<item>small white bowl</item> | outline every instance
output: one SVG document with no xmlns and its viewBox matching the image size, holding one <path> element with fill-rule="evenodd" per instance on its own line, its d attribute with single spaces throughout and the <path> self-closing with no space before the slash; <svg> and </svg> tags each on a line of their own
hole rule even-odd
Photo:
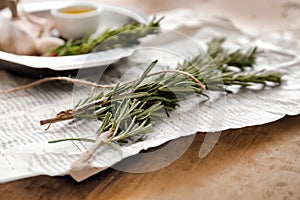
<svg viewBox="0 0 300 200">
<path fill-rule="evenodd" d="M 92 34 L 96 31 L 99 25 L 100 20 L 100 16 L 103 9 L 97 5 L 94 5 L 90 3 L 76 3 L 67 7 L 56 9 L 51 9 L 51 14 L 53 18 L 55 28 L 56 28 L 61 36 L 66 39 L 79 39 L 84 37 L 85 35 Z"/>
</svg>

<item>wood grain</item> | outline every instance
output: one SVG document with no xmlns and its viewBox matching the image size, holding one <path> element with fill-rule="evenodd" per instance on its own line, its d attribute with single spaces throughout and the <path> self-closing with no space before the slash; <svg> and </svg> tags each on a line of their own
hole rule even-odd
<svg viewBox="0 0 300 200">
<path fill-rule="evenodd" d="M 217 145 L 209 155 L 200 161 L 198 157 L 199 148 L 204 138 L 204 134 L 199 133 L 190 147 L 180 159 L 163 169 L 149 173 L 136 174 L 121 172 L 113 169 L 109 169 L 96 175 L 81 183 L 76 182 L 68 176 L 64 177 L 56 177 L 40 176 L 0 185 L 0 199 L 73 199 L 77 200 L 86 199 L 94 200 L 133 199 L 144 200 L 154 199 L 268 199 L 300 199 L 300 136 L 299 132 L 300 116 L 295 117 L 287 117 L 279 121 L 265 125 L 245 128 L 237 130 L 231 130 L 223 132 Z"/>
<path fill-rule="evenodd" d="M 49 199 L 100 200 L 126 199 L 131 200 L 205 199 L 261 199 L 300 200 L 300 116 L 286 117 L 279 121 L 264 125 L 223 132 L 217 145 L 208 156 L 200 160 L 198 156 L 199 149 L 205 135 L 199 132 L 190 148 L 180 158 L 170 165 L 160 170 L 149 173 L 135 174 L 122 172 L 112 169 L 106 170 L 80 183 L 75 182 L 70 176 L 60 177 L 41 176 L 8 183 L 0 185 L 0 199 L 27 200 L 38 199 L 45 200 Z M 174 1 L 168 0 L 164 1 L 150 0 L 141 1 L 135 0 L 102 0 L 104 2 L 135 9 L 149 13 L 180 7 L 198 9 L 205 0 L 200 1 L 194 0 L 188 1 L 178 0 Z M 25 2 L 38 0 L 22 0 Z"/>
</svg>

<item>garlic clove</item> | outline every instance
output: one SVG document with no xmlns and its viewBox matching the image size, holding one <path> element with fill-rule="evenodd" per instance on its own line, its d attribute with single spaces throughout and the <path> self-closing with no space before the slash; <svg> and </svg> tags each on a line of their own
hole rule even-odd
<svg viewBox="0 0 300 200">
<path fill-rule="evenodd" d="M 62 39 L 54 37 L 44 37 L 36 39 L 35 46 L 36 44 L 36 50 L 38 54 L 38 55 L 42 55 L 64 44 L 65 43 Z"/>
<path fill-rule="evenodd" d="M 24 13 L 23 18 L 25 19 L 21 19 L 28 21 L 32 25 L 37 28 L 40 29 L 40 33 L 39 36 L 41 37 L 46 36 L 50 36 L 51 34 L 51 32 L 54 28 L 54 23 L 52 19 L 50 17 L 44 18 L 33 15 L 32 14 Z"/>
</svg>

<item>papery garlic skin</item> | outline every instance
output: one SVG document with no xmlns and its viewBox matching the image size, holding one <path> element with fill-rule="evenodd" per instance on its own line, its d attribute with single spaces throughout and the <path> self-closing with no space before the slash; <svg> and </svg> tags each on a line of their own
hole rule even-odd
<svg viewBox="0 0 300 200">
<path fill-rule="evenodd" d="M 17 54 L 22 55 L 34 55 L 36 52 L 35 38 L 38 33 L 34 31 L 30 31 L 29 26 L 24 26 L 24 22 L 20 20 L 14 20 L 3 18 L 1 19 L 0 20 L 0 28 L 1 32 L 0 43 L 0 50 L 5 52 Z"/>
</svg>

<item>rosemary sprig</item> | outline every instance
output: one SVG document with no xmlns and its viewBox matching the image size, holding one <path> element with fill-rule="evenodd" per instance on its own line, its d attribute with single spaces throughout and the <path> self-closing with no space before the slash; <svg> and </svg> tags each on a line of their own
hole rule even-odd
<svg viewBox="0 0 300 200">
<path fill-rule="evenodd" d="M 156 66 L 157 60 L 151 63 L 138 80 L 131 81 L 126 83 L 118 84 L 107 93 L 94 93 L 89 96 L 78 103 L 73 110 L 69 110 L 59 113 L 55 118 L 41 121 L 42 125 L 75 118 L 86 118 L 95 117 L 103 122 L 96 134 L 95 146 L 91 152 L 95 151 L 99 145 L 107 144 L 113 145 L 131 144 L 144 138 L 145 134 L 151 132 L 156 118 L 168 117 L 171 113 L 177 107 L 179 103 L 189 98 L 191 94 L 196 94 L 200 96 L 207 96 L 206 90 L 228 92 L 227 86 L 236 85 L 246 87 L 256 84 L 260 84 L 264 86 L 275 86 L 281 84 L 281 75 L 276 73 L 266 72 L 244 72 L 247 67 L 252 68 L 255 63 L 255 59 L 257 55 L 256 49 L 249 51 L 251 53 L 243 53 L 240 51 L 230 52 L 226 49 L 222 47 L 223 39 L 214 39 L 208 45 L 208 53 L 210 57 L 202 54 L 197 56 L 190 60 L 185 61 L 174 70 L 166 70 L 150 74 L 150 71 Z M 95 142 L 94 140 L 79 138 L 74 140 Z M 91 153 L 83 158 L 91 157 Z M 213 67 L 215 63 L 218 67 Z M 61 142 L 61 140 L 51 142 Z"/>
<path fill-rule="evenodd" d="M 122 26 L 116 29 L 108 29 L 96 38 L 95 39 L 91 39 L 87 36 L 81 40 L 77 40 L 73 41 L 72 39 L 68 41 L 63 45 L 58 47 L 50 52 L 48 52 L 43 56 L 60 56 L 77 55 L 84 54 L 92 52 L 98 52 L 116 48 L 133 46 L 139 44 L 139 39 L 151 34 L 158 34 L 160 30 L 160 22 L 163 18 L 158 19 L 157 20 L 155 16 L 148 24 L 142 24 L 135 22 L 130 23 Z"/>
<path fill-rule="evenodd" d="M 229 52 L 221 46 L 225 42 L 225 38 L 214 38 L 208 45 L 208 49 L 207 51 L 210 56 L 214 59 L 214 61 L 219 69 L 219 70 L 224 71 L 223 72 L 228 70 L 228 68 L 232 67 L 237 68 L 243 71 L 247 68 L 253 68 L 257 54 L 257 48 L 250 49 L 247 53 L 242 53 L 240 49 L 233 52 Z"/>
<path fill-rule="evenodd" d="M 187 96 L 191 92 L 206 96 L 204 90 L 213 90 L 231 92 L 225 88 L 228 85 L 237 85 L 246 87 L 255 84 L 261 84 L 265 86 L 269 86 L 281 84 L 281 74 L 265 72 L 255 73 L 246 72 L 242 73 L 232 70 L 227 66 L 238 68 L 243 71 L 246 66 L 244 63 L 248 62 L 247 67 L 252 67 L 255 62 L 256 51 L 251 51 L 251 54 L 234 53 L 230 53 L 221 46 L 223 39 L 213 39 L 208 45 L 208 51 L 219 68 L 215 68 L 209 57 L 203 54 L 199 55 L 194 58 L 179 65 L 176 70 L 168 70 L 157 72 L 153 74 L 148 74 L 157 63 L 155 60 L 145 71 L 139 80 L 115 86 L 111 91 L 106 94 L 102 93 L 91 94 L 88 98 L 82 100 L 76 105 L 74 109 L 61 112 L 53 119 L 46 120 L 42 120 L 40 124 L 47 124 L 65 120 L 72 119 L 75 115 L 78 117 L 87 117 L 86 112 L 93 111 L 101 121 L 105 116 L 106 112 L 114 107 L 113 103 L 123 100 L 125 97 L 147 103 L 148 107 L 154 103 L 160 102 L 168 112 L 175 109 L 179 101 L 184 100 Z M 235 55 L 236 60 L 226 63 L 233 54 Z M 217 59 L 220 54 L 227 55 L 221 59 Z M 149 81 L 149 77 L 154 76 L 158 76 L 154 79 Z M 148 81 L 142 84 L 146 78 Z M 232 63 L 238 63 L 233 66 Z M 222 70 L 220 72 L 220 66 Z"/>
</svg>

